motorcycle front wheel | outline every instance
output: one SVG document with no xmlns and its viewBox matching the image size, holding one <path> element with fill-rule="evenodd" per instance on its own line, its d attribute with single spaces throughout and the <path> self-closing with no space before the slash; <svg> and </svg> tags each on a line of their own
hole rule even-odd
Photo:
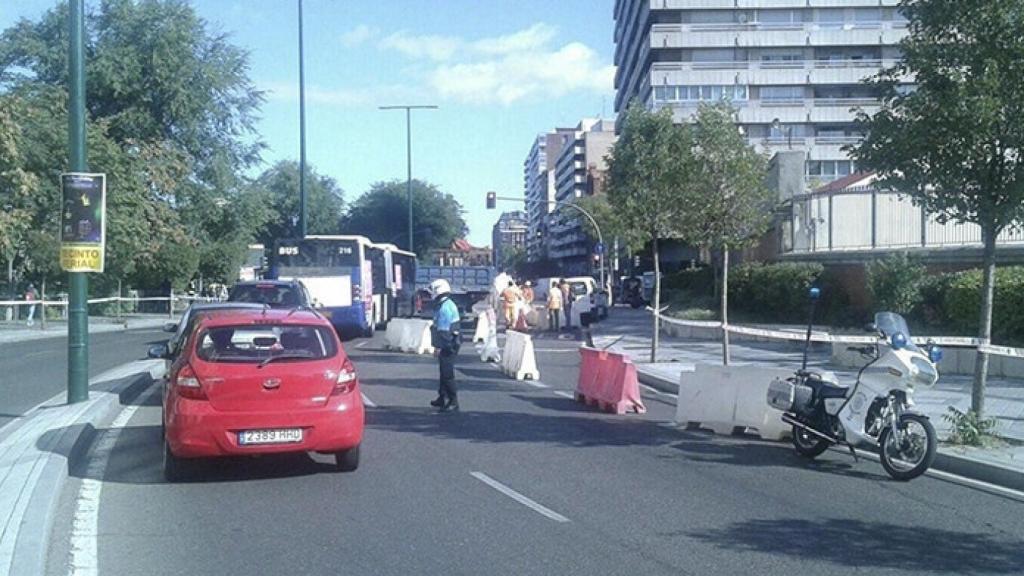
<svg viewBox="0 0 1024 576">
<path fill-rule="evenodd" d="M 922 475 L 933 463 L 937 447 L 937 437 L 933 426 L 927 417 L 916 414 L 904 414 L 900 421 L 902 441 L 897 443 L 891 427 L 884 428 L 879 438 L 881 464 L 888 474 L 896 480 L 907 481 Z"/>
<path fill-rule="evenodd" d="M 798 454 L 809 459 L 813 459 L 825 452 L 829 448 L 830 442 L 825 440 L 801 427 L 793 426 L 792 435 L 793 444 Z"/>
</svg>

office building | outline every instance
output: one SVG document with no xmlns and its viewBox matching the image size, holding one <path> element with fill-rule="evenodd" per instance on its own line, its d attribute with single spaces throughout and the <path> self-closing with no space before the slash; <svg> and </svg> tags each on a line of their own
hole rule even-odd
<svg viewBox="0 0 1024 576">
<path fill-rule="evenodd" d="M 524 194 L 528 228 L 526 238 L 527 259 L 531 262 L 538 262 L 548 257 L 544 240 L 547 230 L 547 215 L 553 210 L 556 192 L 555 185 L 554 162 L 558 157 L 564 144 L 570 139 L 574 131 L 568 128 L 557 128 L 552 131 L 536 137 L 524 162 Z"/>
<path fill-rule="evenodd" d="M 493 264 L 500 269 L 506 265 L 506 258 L 510 255 L 510 251 L 519 250 L 525 250 L 528 225 L 526 213 L 521 211 L 504 212 L 492 228 Z"/>
</svg>

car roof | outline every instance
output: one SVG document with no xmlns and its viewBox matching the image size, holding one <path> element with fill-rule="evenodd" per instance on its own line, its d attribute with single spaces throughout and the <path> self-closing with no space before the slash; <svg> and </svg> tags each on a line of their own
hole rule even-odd
<svg viewBox="0 0 1024 576">
<path fill-rule="evenodd" d="M 261 309 L 265 307 L 262 303 L 240 302 L 234 302 L 224 301 L 222 302 L 193 302 L 190 307 L 193 313 L 203 311 L 207 311 L 233 309 Z"/>
<path fill-rule="evenodd" d="M 261 306 L 260 310 L 244 309 L 234 309 L 216 310 L 202 313 L 198 321 L 198 326 L 209 327 L 270 324 L 285 325 L 317 325 L 331 328 L 331 323 L 313 309 L 275 309 Z"/>
<path fill-rule="evenodd" d="M 243 286 L 292 286 L 299 283 L 295 280 L 265 279 L 267 280 L 262 280 L 240 281 L 235 283 L 234 287 Z"/>
</svg>

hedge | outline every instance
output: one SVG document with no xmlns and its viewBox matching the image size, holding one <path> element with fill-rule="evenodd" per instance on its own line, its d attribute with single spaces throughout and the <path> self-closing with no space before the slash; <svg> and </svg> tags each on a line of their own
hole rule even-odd
<svg viewBox="0 0 1024 576">
<path fill-rule="evenodd" d="M 944 275 L 949 277 L 937 283 L 945 289 L 942 301 L 940 323 L 966 334 L 976 334 L 978 330 L 981 303 L 982 273 L 980 269 Z M 997 269 L 993 309 L 993 340 L 999 343 L 1019 343 L 1024 341 L 1024 267 L 1006 267 Z"/>
<path fill-rule="evenodd" d="M 744 311 L 763 321 L 787 323 L 801 323 L 805 321 L 808 307 L 808 289 L 815 284 L 822 275 L 824 269 L 822 265 L 815 263 L 779 263 L 775 264 L 745 263 L 730 271 L 729 278 L 729 295 L 730 309 Z"/>
</svg>

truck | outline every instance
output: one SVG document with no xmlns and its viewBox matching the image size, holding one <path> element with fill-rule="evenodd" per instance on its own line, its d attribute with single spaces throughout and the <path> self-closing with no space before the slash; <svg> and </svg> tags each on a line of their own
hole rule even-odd
<svg viewBox="0 0 1024 576">
<path fill-rule="evenodd" d="M 491 293 L 496 272 L 493 267 L 461 266 L 418 266 L 416 270 L 416 286 L 417 294 L 416 303 L 417 315 L 421 317 L 433 317 L 433 301 L 429 291 L 429 286 L 434 280 L 443 279 L 448 281 L 452 290 L 452 299 L 459 308 L 463 324 L 474 321 L 473 308 L 474 304 L 487 299 Z"/>
</svg>

